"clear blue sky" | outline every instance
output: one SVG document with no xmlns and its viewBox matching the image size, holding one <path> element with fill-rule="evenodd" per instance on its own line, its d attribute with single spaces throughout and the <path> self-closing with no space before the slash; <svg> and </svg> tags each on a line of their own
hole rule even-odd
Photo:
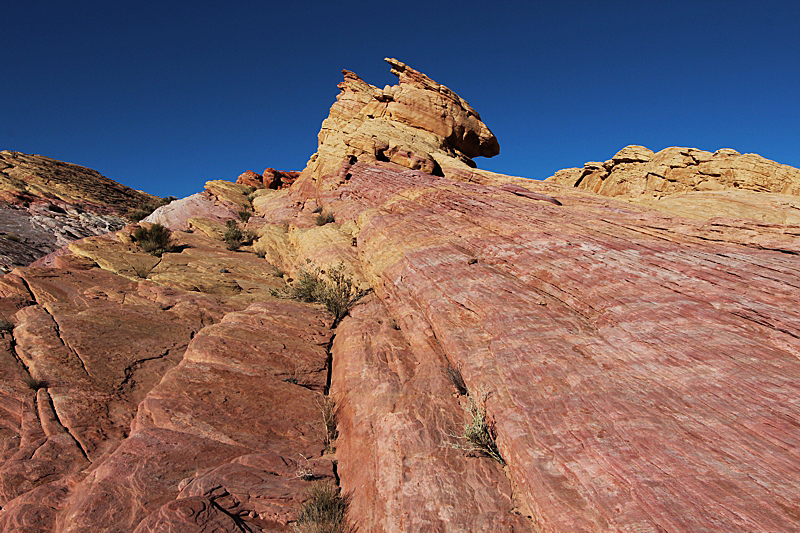
<svg viewBox="0 0 800 533">
<path fill-rule="evenodd" d="M 244 170 L 301 170 L 316 147 L 316 135 L 338 91 L 342 67 L 379 86 L 396 82 L 382 58 L 396 57 L 457 92 L 474 106 L 501 142 L 500 156 L 476 159 L 480 168 L 541 179 L 562 168 L 608 158 L 627 144 L 641 144 L 655 150 L 674 145 L 714 150 L 725 146 L 800 167 L 800 1 L 627 1 L 473 2 L 292 2 L 51 1 L 30 0 L 4 3 L 0 72 L 0 148 L 39 154 L 87 166 L 119 182 L 154 194 L 182 196 L 197 192 L 208 179 L 233 179 Z"/>
</svg>

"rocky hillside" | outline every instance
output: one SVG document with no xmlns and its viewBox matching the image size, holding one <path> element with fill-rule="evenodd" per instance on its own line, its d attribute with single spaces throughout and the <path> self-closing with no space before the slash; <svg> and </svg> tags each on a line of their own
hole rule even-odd
<svg viewBox="0 0 800 533">
<path fill-rule="evenodd" d="M 26 532 L 187 532 L 348 531 L 319 524 L 320 494 L 329 486 L 329 508 L 347 508 L 347 523 L 361 532 L 800 532 L 800 310 L 800 225 L 731 214 L 685 217 L 624 198 L 604 196 L 559 183 L 528 181 L 478 170 L 472 158 L 496 154 L 499 144 L 475 111 L 452 91 L 396 60 L 388 60 L 400 83 L 380 91 L 346 70 L 339 95 L 320 131 L 318 151 L 288 188 L 268 188 L 265 178 L 239 183 L 210 181 L 203 192 L 159 209 L 142 226 L 163 223 L 174 231 L 161 257 L 143 252 L 144 236 L 132 227 L 70 243 L 69 253 L 45 259 L 45 266 L 17 268 L 0 279 L 2 341 L 0 373 L 0 530 Z M 332 314 L 331 293 L 356 298 L 348 313 Z M 794 199 L 783 188 L 766 196 Z M 291 300 L 293 294 L 328 304 Z"/>
<path fill-rule="evenodd" d="M 722 216 L 753 219 L 768 223 L 800 225 L 800 170 L 768 160 L 756 154 L 741 154 L 731 149 L 720 149 L 713 153 L 692 148 L 670 147 L 655 153 L 643 146 L 627 146 L 606 162 L 588 162 L 581 168 L 563 169 L 545 181 L 573 187 L 599 194 L 644 204 L 679 215 L 703 219 Z"/>
<path fill-rule="evenodd" d="M 24 266 L 76 239 L 120 229 L 128 222 L 126 216 L 138 209 L 152 205 L 150 212 L 160 199 L 119 184 L 88 168 L 58 161 L 39 155 L 31 155 L 5 150 L 0 152 L 0 236 L 0 269 L 7 271 L 16 266 Z"/>
</svg>

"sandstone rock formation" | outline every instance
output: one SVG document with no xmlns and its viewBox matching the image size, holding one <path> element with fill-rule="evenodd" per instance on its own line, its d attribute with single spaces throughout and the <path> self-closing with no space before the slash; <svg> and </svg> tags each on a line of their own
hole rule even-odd
<svg viewBox="0 0 800 533">
<path fill-rule="evenodd" d="M 13 267 L 26 265 L 76 239 L 109 232 L 122 227 L 127 223 L 126 214 L 145 205 L 154 203 L 157 198 L 114 182 L 91 169 L 37 155 L 31 155 L 5 150 L 0 152 L 0 268 L 6 271 Z"/>
<path fill-rule="evenodd" d="M 299 180 L 308 195 L 326 175 L 337 175 L 342 182 L 347 176 L 341 167 L 342 161 L 391 162 L 404 167 L 464 181 L 483 181 L 495 178 L 495 174 L 476 169 L 472 158 L 479 156 L 490 157 L 499 154 L 499 143 L 474 109 L 453 91 L 397 60 L 386 58 L 392 73 L 398 76 L 398 84 L 380 89 L 365 82 L 352 71 L 343 70 L 344 81 L 338 85 L 341 92 L 323 124 L 318 136 L 319 143 L 318 150 L 310 159 Z"/>
<path fill-rule="evenodd" d="M 685 216 L 704 218 L 723 216 L 754 219 L 769 223 L 800 223 L 800 170 L 768 160 L 756 154 L 741 154 L 731 149 L 720 149 L 713 153 L 692 148 L 670 147 L 655 153 L 643 146 L 627 146 L 604 163 L 588 162 L 581 168 L 563 169 L 545 181 L 586 190 L 606 196 L 626 199 Z"/>
<path fill-rule="evenodd" d="M 246 184 L 210 182 L 203 193 L 161 211 L 159 220 L 172 227 L 174 250 L 156 258 L 142 253 L 130 236 L 132 227 L 71 243 L 68 252 L 43 261 L 51 266 L 18 268 L 0 280 L 1 355 L 0 376 L 0 530 L 26 532 L 291 531 L 313 480 L 335 481 L 350 498 L 349 521 L 362 532 L 800 532 L 800 410 L 800 312 L 795 304 L 800 290 L 800 225 L 735 216 L 699 220 L 562 185 L 492 175 L 472 168 L 465 159 L 492 152 L 496 142 L 464 101 L 418 72 L 393 61 L 401 89 L 377 90 L 349 73 L 320 135 L 319 152 L 289 189 L 253 189 Z M 372 288 L 337 326 L 320 305 L 276 299 L 272 291 L 309 268 L 307 260 L 327 271 L 341 262 L 359 286 Z M 253 245 L 227 251 L 220 239 L 227 220 L 238 220 L 240 208 L 254 211 L 244 226 L 258 235 Z M 495 440 L 500 462 L 463 439 L 477 418 Z M 428 96 L 450 111 L 440 124 L 422 110 Z M 336 406 L 336 436 L 322 414 L 332 400 Z M 751 191 L 771 199 L 790 195 Z"/>
<path fill-rule="evenodd" d="M 236 183 L 256 188 L 262 188 L 275 189 L 288 188 L 299 176 L 300 172 L 289 172 L 279 171 L 268 167 L 261 176 L 252 171 L 247 171 L 238 177 Z"/>
</svg>

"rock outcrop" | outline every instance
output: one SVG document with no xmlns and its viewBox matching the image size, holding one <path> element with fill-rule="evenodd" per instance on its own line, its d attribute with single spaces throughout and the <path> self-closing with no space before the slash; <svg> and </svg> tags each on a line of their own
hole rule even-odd
<svg viewBox="0 0 800 533">
<path fill-rule="evenodd" d="M 236 183 L 259 189 L 259 188 L 278 189 L 287 188 L 299 177 L 300 173 L 292 171 L 279 171 L 268 167 L 261 176 L 253 171 L 247 171 L 238 177 Z"/>
<path fill-rule="evenodd" d="M 648 205 L 684 216 L 703 218 L 722 216 L 755 219 L 770 223 L 800 224 L 800 170 L 768 160 L 756 154 L 741 154 L 731 149 L 720 149 L 713 153 L 692 148 L 670 147 L 655 153 L 643 146 L 627 146 L 606 162 L 588 162 L 581 168 L 570 168 L 559 171 L 546 181 Z"/>
<path fill-rule="evenodd" d="M 445 86 L 395 59 L 386 58 L 392 73 L 398 76 L 398 84 L 380 89 L 365 82 L 352 71 L 343 70 L 344 81 L 338 85 L 340 92 L 318 135 L 318 151 L 312 156 L 299 180 L 309 195 L 327 175 L 336 175 L 342 180 L 347 179 L 341 168 L 342 161 L 391 162 L 407 168 L 465 181 L 482 181 L 494 178 L 495 174 L 476 169 L 473 158 L 478 156 L 491 157 L 499 153 L 499 144 L 495 136 L 481 120 L 480 116 L 467 102 Z"/>
<path fill-rule="evenodd" d="M 31 155 L 5 150 L 0 152 L 0 235 L 0 268 L 7 271 L 16 266 L 25 266 L 37 259 L 56 250 L 77 239 L 109 232 L 123 227 L 127 222 L 125 215 L 132 211 L 156 202 L 156 197 L 119 184 L 88 168 L 58 161 L 39 155 Z"/>
<path fill-rule="evenodd" d="M 560 184 L 493 175 L 473 168 L 467 159 L 496 151 L 496 141 L 462 99 L 418 72 L 392 60 L 401 88 L 378 90 L 349 73 L 320 135 L 319 151 L 290 188 L 253 190 L 251 185 L 209 181 L 204 192 L 157 214 L 173 231 L 173 250 L 158 258 L 142 253 L 131 237 L 132 227 L 71 243 L 68 252 L 47 260 L 48 267 L 20 267 L 0 279 L 1 356 L 0 375 L 0 530 L 26 532 L 293 531 L 309 486 L 321 481 L 338 484 L 349 500 L 348 521 L 362 532 L 691 533 L 800 531 L 800 410 L 800 314 L 795 305 L 800 287 L 800 225 L 735 216 L 698 220 Z M 281 300 L 279 288 L 315 266 L 328 273 L 339 264 L 366 293 L 339 323 L 319 304 Z M 254 243 L 231 251 L 221 240 L 232 220 L 255 235 Z M 644 164 L 645 152 L 630 149 L 619 165 Z M 438 102 L 448 114 L 438 124 L 425 102 Z M 751 191 L 770 199 L 785 194 Z M 483 449 L 466 438 L 477 433 Z"/>
</svg>

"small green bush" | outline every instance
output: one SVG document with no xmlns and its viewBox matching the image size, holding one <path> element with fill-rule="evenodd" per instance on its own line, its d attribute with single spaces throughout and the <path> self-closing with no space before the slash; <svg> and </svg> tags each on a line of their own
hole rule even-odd
<svg viewBox="0 0 800 533">
<path fill-rule="evenodd" d="M 316 226 L 323 226 L 329 223 L 335 222 L 335 217 L 332 213 L 328 212 L 320 212 L 315 219 Z"/>
<path fill-rule="evenodd" d="M 133 210 L 128 213 L 127 217 L 130 221 L 134 222 L 138 222 L 150 215 L 154 209 L 150 209 L 146 207 L 144 208 L 138 208 Z"/>
<path fill-rule="evenodd" d="M 347 523 L 347 512 L 349 504 L 349 498 L 341 493 L 340 488 L 329 482 L 317 482 L 312 485 L 309 491 L 308 498 L 301 509 L 294 528 L 299 533 L 349 533 L 355 531 Z"/>
<path fill-rule="evenodd" d="M 334 328 L 344 318 L 355 303 L 368 293 L 368 290 L 358 289 L 350 274 L 346 272 L 344 264 L 340 262 L 339 264 L 328 269 L 327 273 L 314 266 L 312 270 L 302 269 L 296 281 L 281 291 L 275 290 L 271 291 L 273 296 L 293 299 L 305 302 L 317 302 L 323 304 L 334 316 Z M 311 265 L 310 259 L 306 261 Z"/>
<path fill-rule="evenodd" d="M 153 224 L 150 228 L 140 227 L 136 228 L 132 234 L 132 238 L 135 240 L 142 250 L 156 256 L 160 256 L 164 253 L 172 250 L 171 237 L 171 231 L 160 224 Z"/>
<path fill-rule="evenodd" d="M 228 220 L 226 223 L 226 230 L 223 238 L 226 244 L 227 250 L 238 250 L 243 245 L 250 245 L 255 238 L 255 236 L 251 231 L 242 230 L 234 220 Z"/>
<path fill-rule="evenodd" d="M 241 221 L 246 222 L 251 218 L 252 214 L 252 212 L 246 210 L 242 210 L 238 212 L 238 215 Z"/>
</svg>

